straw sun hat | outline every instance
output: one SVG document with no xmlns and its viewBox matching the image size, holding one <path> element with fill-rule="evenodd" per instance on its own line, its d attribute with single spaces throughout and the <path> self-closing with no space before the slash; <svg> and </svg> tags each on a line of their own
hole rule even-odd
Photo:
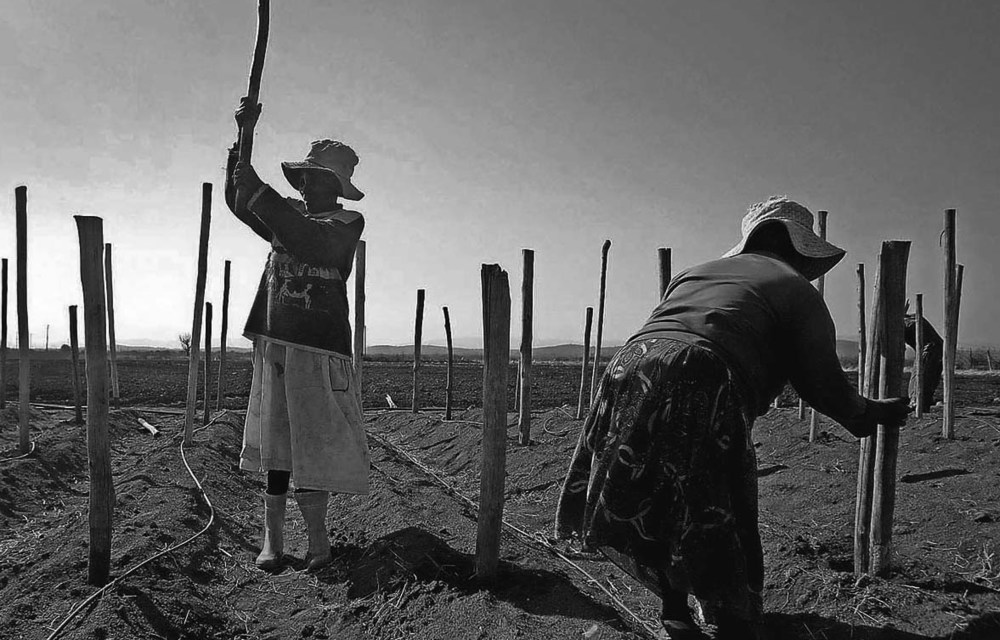
<svg viewBox="0 0 1000 640">
<path fill-rule="evenodd" d="M 783 196 L 773 196 L 766 201 L 752 206 L 744 217 L 741 224 L 742 237 L 739 243 L 721 257 L 730 257 L 743 253 L 749 240 L 762 227 L 778 223 L 784 226 L 796 252 L 805 259 L 802 274 L 809 280 L 816 279 L 830 270 L 846 255 L 846 251 L 819 237 L 813 230 L 814 216 L 806 207 Z"/>
<path fill-rule="evenodd" d="M 312 141 L 310 151 L 303 162 L 282 162 L 281 166 L 286 179 L 297 189 L 300 183 L 299 177 L 304 170 L 321 171 L 333 174 L 341 184 L 343 197 L 350 200 L 361 200 L 365 195 L 354 186 L 351 180 L 355 167 L 359 161 L 357 155 L 352 148 L 341 142 L 328 139 Z"/>
</svg>

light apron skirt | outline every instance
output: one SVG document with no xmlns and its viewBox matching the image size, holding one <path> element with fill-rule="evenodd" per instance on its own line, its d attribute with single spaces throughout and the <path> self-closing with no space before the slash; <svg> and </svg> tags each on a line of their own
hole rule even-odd
<svg viewBox="0 0 1000 640">
<path fill-rule="evenodd" d="M 259 339 L 254 342 L 253 374 L 240 463 L 241 469 L 253 471 L 281 470 L 290 472 L 295 488 L 355 494 L 368 494 L 370 457 L 363 427 L 360 396 L 352 363 L 349 359 L 316 353 Z"/>
</svg>

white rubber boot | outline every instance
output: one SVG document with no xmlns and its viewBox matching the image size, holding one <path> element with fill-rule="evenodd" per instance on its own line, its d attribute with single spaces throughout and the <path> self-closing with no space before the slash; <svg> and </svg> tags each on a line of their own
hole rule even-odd
<svg viewBox="0 0 1000 640">
<path fill-rule="evenodd" d="M 283 529 L 285 517 L 287 494 L 273 495 L 264 493 L 264 535 L 261 552 L 256 559 L 256 565 L 260 568 L 266 570 L 274 570 L 281 566 L 283 551 Z"/>
<path fill-rule="evenodd" d="M 326 528 L 326 516 L 329 497 L 329 491 L 307 491 L 294 494 L 306 525 L 308 537 L 308 552 L 305 559 L 307 571 L 313 571 L 329 564 L 332 559 L 331 548 Z"/>
</svg>

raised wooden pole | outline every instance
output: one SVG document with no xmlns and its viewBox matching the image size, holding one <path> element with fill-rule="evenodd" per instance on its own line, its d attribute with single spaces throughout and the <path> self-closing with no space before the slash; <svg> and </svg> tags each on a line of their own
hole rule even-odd
<svg viewBox="0 0 1000 640">
<path fill-rule="evenodd" d="M 827 234 L 827 222 L 828 212 L 823 210 L 818 210 L 818 231 L 821 239 L 826 240 Z M 810 417 L 809 442 L 814 442 L 818 428 L 818 413 L 814 408 L 810 408 Z M 825 298 L 825 275 L 821 275 L 817 281 L 817 288 L 821 298 Z"/>
<path fill-rule="evenodd" d="M 520 381 L 519 432 L 519 444 L 524 445 L 530 444 L 531 410 L 531 378 L 533 325 L 533 277 L 534 251 L 530 249 L 523 249 L 522 304 L 522 313 L 520 355 L 521 371 Z"/>
<path fill-rule="evenodd" d="M 359 401 L 363 398 L 363 375 L 362 371 L 365 347 L 365 340 L 364 331 L 366 320 L 365 316 L 366 310 L 366 244 L 365 240 L 360 240 L 357 245 L 355 258 L 354 277 L 355 291 L 353 349 L 353 358 Z"/>
<path fill-rule="evenodd" d="M 76 424 L 83 424 L 82 403 L 82 392 L 79 371 L 79 347 L 78 332 L 77 305 L 71 305 L 69 308 L 69 322 L 73 386 L 75 417 Z"/>
<path fill-rule="evenodd" d="M 484 350 L 482 462 L 476 552 L 476 574 L 480 580 L 489 581 L 495 577 L 499 562 L 499 553 L 504 497 L 507 415 L 507 375 L 510 356 L 510 299 L 507 273 L 497 265 L 483 265 L 481 272 L 483 308 Z"/>
<path fill-rule="evenodd" d="M 865 372 L 867 343 L 866 328 L 865 267 L 863 263 L 858 263 L 857 268 L 858 290 L 858 352 L 857 385 L 859 393 L 864 393 L 864 378 Z"/>
<path fill-rule="evenodd" d="M 419 372 L 421 361 L 422 327 L 425 293 L 425 289 L 418 289 L 415 319 L 414 342 L 413 381 L 412 412 L 416 414 L 419 410 Z"/>
<path fill-rule="evenodd" d="M 942 429 L 942 436 L 949 439 L 954 438 L 954 405 L 953 396 L 956 347 L 955 330 L 951 323 L 952 313 L 955 301 L 956 261 L 956 240 L 955 235 L 956 209 L 946 209 L 944 217 L 943 245 L 944 261 L 944 342 L 943 365 L 943 381 L 944 403 Z"/>
<path fill-rule="evenodd" d="M 216 411 L 221 410 L 223 395 L 225 390 L 223 383 L 226 360 L 228 331 L 228 312 L 230 289 L 231 261 L 225 259 L 224 268 L 224 281 L 219 350 L 219 362 L 217 378 L 216 397 Z"/>
<path fill-rule="evenodd" d="M 203 424 L 207 424 L 211 418 L 211 359 L 212 361 L 211 347 L 213 312 L 212 302 L 205 302 L 205 351 L 203 381 L 203 393 L 204 397 L 203 402 L 204 413 L 203 418 Z"/>
<path fill-rule="evenodd" d="M 207 261 L 211 216 L 212 192 L 212 183 L 203 183 L 201 220 L 199 242 L 199 252 L 191 335 L 184 440 L 186 447 L 191 445 L 197 404 L 201 333 L 207 271 Z"/>
<path fill-rule="evenodd" d="M 444 318 L 444 326 L 446 335 L 447 349 L 447 360 L 445 398 L 445 420 L 452 420 L 453 374 L 453 346 L 451 325 L 448 306 L 442 307 Z"/>
<path fill-rule="evenodd" d="M 594 403 L 597 390 L 600 371 L 601 350 L 602 344 L 606 289 L 606 279 L 608 259 L 608 255 L 611 245 L 611 240 L 605 240 L 602 249 L 602 256 L 598 314 L 595 350 L 591 386 L 590 401 L 591 405 Z"/>
<path fill-rule="evenodd" d="M 83 294 L 87 381 L 87 443 L 90 481 L 89 504 L 89 545 L 88 584 L 102 586 L 107 583 L 110 571 L 111 545 L 114 499 L 114 489 L 111 472 L 111 455 L 108 428 L 109 396 L 107 362 L 107 342 L 105 282 L 102 263 L 103 241 L 103 224 L 100 217 L 74 216 L 77 224 L 80 247 L 80 269 Z"/>
<path fill-rule="evenodd" d="M 889 241 L 883 243 L 881 255 L 881 281 L 883 309 L 881 320 L 880 397 L 885 398 L 905 396 L 903 376 L 905 351 L 904 332 L 904 314 L 907 264 L 910 245 L 909 241 Z M 872 574 L 880 576 L 888 575 L 890 564 L 893 519 L 896 493 L 896 479 L 899 433 L 898 426 L 879 425 L 875 462 L 872 507 L 871 543 L 870 560 Z"/>
<path fill-rule="evenodd" d="M 919 419 L 923 417 L 923 410 L 924 398 L 923 387 L 924 377 L 922 358 L 923 345 L 924 341 L 923 330 L 923 293 L 917 293 L 915 297 L 915 341 L 914 352 L 915 352 L 911 374 L 914 379 L 913 386 L 916 393 L 916 405 L 914 411 L 915 418 Z"/>
<path fill-rule="evenodd" d="M 870 436 L 859 440 L 859 459 L 857 485 L 854 542 L 854 571 L 857 576 L 868 573 L 870 569 L 870 549 L 872 501 L 872 489 L 874 474 L 876 447 L 878 436 L 877 432 Z M 877 330 L 883 312 L 880 291 L 881 276 L 881 256 L 877 264 L 874 291 L 871 307 L 865 363 L 865 367 L 859 382 L 859 393 L 866 397 L 870 397 L 878 379 L 881 358 L 880 345 L 881 336 Z"/>
<path fill-rule="evenodd" d="M 586 310 L 584 334 L 584 338 L 583 361 L 581 371 L 581 375 L 579 395 L 576 419 L 579 420 L 583 418 L 585 404 L 586 384 L 590 353 L 590 342 L 594 307 L 587 307 Z"/>
<path fill-rule="evenodd" d="M 109 347 L 112 397 L 115 407 L 120 407 L 120 394 L 116 352 L 113 285 L 112 266 L 112 247 L 111 243 L 105 243 L 104 252 L 104 274 L 106 281 L 107 311 L 108 315 Z"/>
<path fill-rule="evenodd" d="M 27 209 L 27 187 L 18 185 L 15 190 L 16 220 L 17 300 L 19 355 L 19 452 L 26 455 L 30 446 L 29 432 L 30 402 L 30 344 L 27 299 L 27 227 L 26 223 Z"/>
<path fill-rule="evenodd" d="M 8 340 L 7 336 L 8 330 L 7 322 L 8 292 L 8 259 L 3 257 L 0 275 L 0 409 L 6 408 L 6 390 L 7 384 L 6 375 L 7 353 Z"/>
<path fill-rule="evenodd" d="M 657 250 L 658 256 L 659 295 L 658 301 L 662 301 L 664 295 L 669 285 L 671 278 L 671 248 L 661 248 Z"/>
</svg>

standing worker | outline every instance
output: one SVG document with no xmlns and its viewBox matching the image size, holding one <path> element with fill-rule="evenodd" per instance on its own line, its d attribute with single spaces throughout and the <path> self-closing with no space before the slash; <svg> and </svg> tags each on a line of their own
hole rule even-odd
<svg viewBox="0 0 1000 640">
<path fill-rule="evenodd" d="M 285 506 L 290 479 L 295 481 L 295 497 L 308 530 L 307 570 L 314 570 L 331 562 L 331 549 L 325 524 L 329 493 L 368 494 L 369 452 L 362 424 L 361 401 L 352 362 L 352 342 L 346 284 L 365 221 L 360 213 L 344 209 L 338 199 L 360 200 L 364 195 L 350 181 L 359 158 L 349 146 L 333 140 L 317 140 L 304 161 L 281 163 L 283 174 L 303 199 L 284 198 L 262 181 L 249 163 L 238 162 L 235 148 L 231 149 L 227 166 L 226 201 L 233 213 L 272 247 L 243 334 L 253 341 L 253 375 L 239 467 L 268 473 L 264 501 L 264 531 L 262 549 L 255 563 L 263 569 L 275 569 L 282 565 Z M 255 123 L 261 108 L 244 99 L 235 114 L 239 128 Z"/>
<path fill-rule="evenodd" d="M 838 263 L 846 252 L 814 234 L 812 212 L 787 198 L 775 197 L 750 208 L 742 223 L 742 240 L 722 258 L 690 268 L 673 279 L 663 299 L 646 322 L 609 363 L 571 461 L 556 515 L 556 536 L 563 538 L 579 537 L 587 547 L 596 548 L 662 598 L 661 622 L 671 638 L 703 638 L 687 605 L 687 594 L 697 597 L 708 620 L 717 624 L 719 640 L 762 638 L 763 555 L 758 527 L 757 467 L 751 427 L 789 380 L 806 402 L 835 420 L 858 438 L 870 435 L 878 424 L 902 425 L 907 413 L 907 399 L 869 400 L 858 395 L 844 374 L 837 357 L 834 324 L 822 297 L 810 283 Z"/>
</svg>

